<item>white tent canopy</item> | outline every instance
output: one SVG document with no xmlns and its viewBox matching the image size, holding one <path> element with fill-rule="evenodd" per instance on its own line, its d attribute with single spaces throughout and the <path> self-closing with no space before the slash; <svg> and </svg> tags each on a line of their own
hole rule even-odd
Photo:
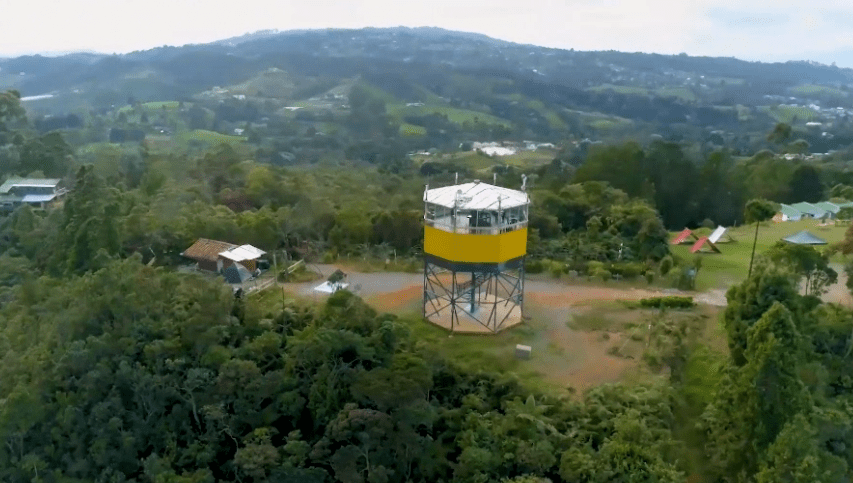
<svg viewBox="0 0 853 483">
<path fill-rule="evenodd" d="M 718 226 L 714 231 L 707 239 L 713 243 L 717 243 L 723 236 L 727 236 L 727 238 L 731 239 L 731 237 L 727 235 L 727 229 L 722 226 Z"/>
<path fill-rule="evenodd" d="M 314 288 L 314 292 L 315 291 L 323 293 L 331 294 L 344 289 L 350 285 L 347 283 L 330 283 L 326 281 Z"/>
</svg>

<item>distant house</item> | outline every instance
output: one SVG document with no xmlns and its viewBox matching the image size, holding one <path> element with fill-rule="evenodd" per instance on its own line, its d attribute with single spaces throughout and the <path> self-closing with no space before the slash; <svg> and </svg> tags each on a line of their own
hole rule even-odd
<svg viewBox="0 0 853 483">
<path fill-rule="evenodd" d="M 266 252 L 250 245 L 238 246 L 230 243 L 202 238 L 198 240 L 180 255 L 195 261 L 200 269 L 219 273 L 230 266 L 236 263 L 253 272 L 257 269 L 257 262 Z"/>
<path fill-rule="evenodd" d="M 801 211 L 797 209 L 790 205 L 782 204 L 780 206 L 780 211 L 773 217 L 773 221 L 778 222 L 793 221 L 797 221 L 801 219 L 803 215 Z"/>
<path fill-rule="evenodd" d="M 235 245 L 225 242 L 201 238 L 183 252 L 181 255 L 195 261 L 200 269 L 215 272 L 220 272 L 224 267 L 224 260 L 218 255 L 221 253 L 237 247 Z"/>
<path fill-rule="evenodd" d="M 797 210 L 802 214 L 800 218 L 811 218 L 818 219 L 824 217 L 827 212 L 823 209 L 811 203 L 805 202 L 801 202 L 789 206 Z"/>
<path fill-rule="evenodd" d="M 828 215 L 828 218 L 835 219 L 837 215 L 841 208 L 841 206 L 837 204 L 830 202 L 819 202 L 813 204 L 816 206 L 824 210 Z"/>
<path fill-rule="evenodd" d="M 6 180 L 0 187 L 0 208 L 4 211 L 11 211 L 24 204 L 28 204 L 34 208 L 44 209 L 62 197 L 68 191 L 60 187 L 61 179 L 24 178 L 14 177 Z"/>
</svg>

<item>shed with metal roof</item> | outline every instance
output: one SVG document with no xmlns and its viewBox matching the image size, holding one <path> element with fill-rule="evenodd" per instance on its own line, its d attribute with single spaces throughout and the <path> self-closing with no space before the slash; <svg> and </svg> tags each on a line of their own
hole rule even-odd
<svg viewBox="0 0 853 483">
<path fill-rule="evenodd" d="M 811 203 L 805 202 L 799 202 L 789 206 L 801 212 L 803 216 L 801 217 L 814 218 L 822 218 L 827 213 L 825 209 L 819 207 Z"/>
<path fill-rule="evenodd" d="M 806 245 L 825 245 L 828 243 L 826 241 L 814 235 L 806 230 L 804 230 L 784 238 L 782 239 L 789 243 L 795 244 Z"/>
</svg>

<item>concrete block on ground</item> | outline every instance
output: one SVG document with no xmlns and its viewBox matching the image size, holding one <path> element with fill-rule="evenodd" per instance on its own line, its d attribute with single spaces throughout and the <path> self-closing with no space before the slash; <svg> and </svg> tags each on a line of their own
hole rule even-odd
<svg viewBox="0 0 853 483">
<path fill-rule="evenodd" d="M 518 344 L 516 348 L 515 354 L 517 359 L 527 360 L 531 358 L 532 349 L 530 346 Z"/>
</svg>

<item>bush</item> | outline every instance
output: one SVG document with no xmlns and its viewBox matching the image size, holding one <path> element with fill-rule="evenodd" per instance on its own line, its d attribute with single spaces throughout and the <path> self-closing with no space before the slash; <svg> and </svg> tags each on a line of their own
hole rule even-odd
<svg viewBox="0 0 853 483">
<path fill-rule="evenodd" d="M 624 262 L 622 263 L 611 264 L 608 268 L 611 273 L 616 274 L 627 279 L 633 279 L 644 273 L 646 268 L 644 264 L 637 262 Z"/>
<path fill-rule="evenodd" d="M 529 274 L 538 274 L 543 272 L 545 268 L 544 265 L 544 261 L 540 259 L 533 259 L 525 263 L 525 272 Z"/>
<path fill-rule="evenodd" d="M 716 226 L 714 222 L 710 219 L 709 218 L 705 218 L 700 224 L 701 227 L 710 229 L 714 229 Z"/>
<path fill-rule="evenodd" d="M 672 268 L 674 264 L 673 259 L 671 255 L 667 255 L 661 260 L 659 268 L 661 275 L 666 276 Z"/>
<path fill-rule="evenodd" d="M 688 296 L 666 296 L 660 297 L 645 298 L 640 300 L 640 306 L 647 308 L 691 308 L 695 305 L 692 297 Z"/>
<path fill-rule="evenodd" d="M 561 276 L 564 271 L 564 267 L 562 263 L 553 260 L 549 261 L 549 265 L 548 270 L 552 277 L 557 278 Z"/>
<path fill-rule="evenodd" d="M 612 276 L 611 272 L 605 269 L 602 269 L 595 273 L 595 276 L 601 279 L 601 280 L 605 282 L 611 279 L 613 277 Z"/>
<path fill-rule="evenodd" d="M 652 284 L 653 283 L 655 278 L 655 274 L 653 270 L 648 270 L 644 275 L 648 284 Z"/>
<path fill-rule="evenodd" d="M 586 274 L 591 276 L 595 276 L 600 271 L 605 269 L 603 262 L 597 261 L 589 261 L 586 265 Z"/>
</svg>

